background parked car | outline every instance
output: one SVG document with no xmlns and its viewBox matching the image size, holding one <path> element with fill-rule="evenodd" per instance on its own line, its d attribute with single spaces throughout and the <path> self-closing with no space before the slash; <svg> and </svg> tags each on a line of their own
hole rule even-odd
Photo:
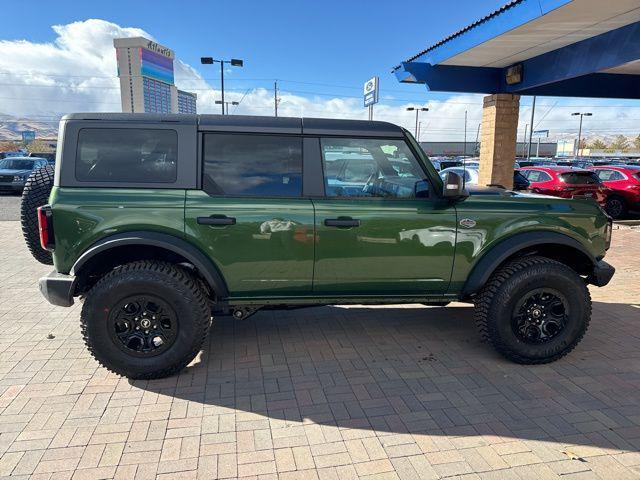
<svg viewBox="0 0 640 480">
<path fill-rule="evenodd" d="M 640 210 L 640 165 L 610 165 L 606 166 L 594 166 L 592 169 L 603 183 L 607 187 L 612 190 L 607 200 L 606 210 L 609 215 L 616 219 L 624 217 L 630 210 Z"/>
<path fill-rule="evenodd" d="M 589 197 L 595 199 L 604 209 L 610 191 L 600 180 L 594 171 L 586 170 L 582 170 L 569 167 L 524 167 L 519 170 L 527 179 L 531 183 L 530 187 L 532 192 L 564 198 L 572 198 L 576 196 Z"/>
<path fill-rule="evenodd" d="M 473 185 L 478 184 L 479 174 L 478 167 L 469 167 L 465 168 L 461 167 L 452 167 L 441 171 L 440 175 L 443 180 L 445 179 L 447 172 L 453 172 L 464 178 L 466 184 Z M 513 190 L 527 190 L 530 185 L 529 181 L 518 171 L 514 171 L 514 181 Z"/>
<path fill-rule="evenodd" d="M 25 185 L 26 180 L 33 171 L 48 165 L 47 159 L 36 157 L 8 157 L 0 160 L 0 191 L 6 191 L 21 192 Z"/>
<path fill-rule="evenodd" d="M 33 157 L 42 158 L 46 159 L 49 163 L 50 165 L 54 165 L 55 163 L 55 159 L 56 155 L 55 152 L 46 152 L 42 153 L 36 152 L 31 152 L 28 157 Z"/>
<path fill-rule="evenodd" d="M 555 160 L 556 166 L 565 166 L 582 169 L 586 169 L 594 165 L 592 160 L 577 158 L 579 159 L 561 160 Z"/>
<path fill-rule="evenodd" d="M 532 159 L 528 160 L 522 159 L 518 159 L 517 162 L 520 166 L 520 167 L 539 166 L 557 166 L 557 164 L 553 161 L 552 161 L 545 159 Z"/>
</svg>

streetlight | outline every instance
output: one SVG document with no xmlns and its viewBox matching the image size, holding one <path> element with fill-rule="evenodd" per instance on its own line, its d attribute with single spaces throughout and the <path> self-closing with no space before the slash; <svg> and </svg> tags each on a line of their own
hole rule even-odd
<svg viewBox="0 0 640 480">
<path fill-rule="evenodd" d="M 243 60 L 239 59 L 223 60 L 218 60 L 211 57 L 201 57 L 201 64 L 206 65 L 212 64 L 217 62 L 220 63 L 221 69 L 221 91 L 222 101 L 221 99 L 222 112 L 223 116 L 225 114 L 224 93 L 224 64 L 227 63 L 232 66 L 243 67 Z"/>
<path fill-rule="evenodd" d="M 419 112 L 421 111 L 425 112 L 430 110 L 429 109 L 425 107 L 407 107 L 406 110 L 409 111 L 415 111 L 416 113 L 415 128 L 415 133 L 416 141 L 420 141 L 418 139 L 419 136 L 418 125 Z"/>
<path fill-rule="evenodd" d="M 589 117 L 593 115 L 593 114 L 588 112 L 584 113 L 577 112 L 570 115 L 575 116 L 580 116 L 579 132 L 578 137 L 578 142 L 576 151 L 574 157 L 577 157 L 579 153 L 581 144 L 581 137 L 583 118 L 585 116 Z"/>
<path fill-rule="evenodd" d="M 226 113 L 228 116 L 229 112 L 229 106 L 230 104 L 234 106 L 240 105 L 239 104 L 239 102 L 235 101 L 228 102 L 224 102 L 220 100 L 216 100 L 215 103 L 216 104 L 222 104 L 226 106 Z"/>
</svg>

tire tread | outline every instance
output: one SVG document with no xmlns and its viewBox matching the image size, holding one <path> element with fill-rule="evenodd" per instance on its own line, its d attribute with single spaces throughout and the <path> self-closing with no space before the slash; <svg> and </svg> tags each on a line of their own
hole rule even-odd
<svg viewBox="0 0 640 480">
<path fill-rule="evenodd" d="M 128 378 L 149 380 L 166 377 L 177 373 L 187 366 L 198 354 L 207 336 L 211 322 L 210 309 L 207 298 L 199 284 L 197 278 L 185 269 L 171 263 L 149 260 L 143 260 L 126 264 L 111 271 L 102 277 L 92 288 L 88 293 L 81 312 L 81 331 L 84 342 L 92 357 L 108 370 L 114 373 L 127 376 Z M 198 333 L 193 341 L 191 350 L 180 362 L 162 369 L 146 373 L 134 373 L 117 371 L 109 365 L 109 360 L 103 357 L 95 347 L 94 340 L 88 333 L 88 324 L 92 308 L 91 298 L 95 292 L 113 288 L 125 280 L 125 273 L 127 281 L 137 277 L 148 281 L 150 275 L 156 277 L 164 277 L 163 281 L 175 282 L 176 288 L 176 293 L 182 295 L 189 302 L 196 313 L 195 318 L 199 319 L 197 327 Z M 185 288 L 186 292 L 181 292 L 181 287 Z"/>
<path fill-rule="evenodd" d="M 585 327 L 577 338 L 573 340 L 569 346 L 557 354 L 548 357 L 537 359 L 533 359 L 521 355 L 501 340 L 491 329 L 489 320 L 492 303 L 501 286 L 515 274 L 521 270 L 541 265 L 560 267 L 564 269 L 570 268 L 561 262 L 546 257 L 536 256 L 528 256 L 513 260 L 497 270 L 492 276 L 476 297 L 474 303 L 474 321 L 483 341 L 488 341 L 500 353 L 509 359 L 517 363 L 530 365 L 550 363 L 563 357 L 572 351 L 582 339 L 588 328 L 592 310 L 591 296 L 585 283 L 581 294 L 585 296 L 587 311 L 585 323 Z"/>
</svg>

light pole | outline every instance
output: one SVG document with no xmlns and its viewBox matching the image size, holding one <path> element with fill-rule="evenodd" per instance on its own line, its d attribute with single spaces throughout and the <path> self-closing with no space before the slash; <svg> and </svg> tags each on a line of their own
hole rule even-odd
<svg viewBox="0 0 640 480">
<path fill-rule="evenodd" d="M 577 157 L 579 153 L 581 144 L 582 126 L 583 121 L 583 117 L 587 116 L 588 117 L 592 116 L 593 114 L 589 112 L 585 113 L 576 112 L 571 114 L 573 116 L 580 116 L 579 130 L 578 137 L 578 142 L 574 157 Z"/>
<path fill-rule="evenodd" d="M 220 63 L 221 71 L 221 93 L 222 101 L 221 99 L 222 112 L 223 116 L 225 113 L 224 90 L 224 64 L 227 63 L 233 66 L 243 67 L 243 60 L 240 59 L 222 60 L 215 59 L 211 57 L 201 57 L 201 64 L 206 65 L 216 63 Z"/>
<path fill-rule="evenodd" d="M 229 112 L 229 105 L 231 105 L 235 106 L 239 105 L 239 102 L 235 101 L 228 102 L 224 102 L 220 100 L 216 100 L 215 103 L 216 104 L 223 104 L 226 108 L 226 113 L 228 116 Z M 223 114 L 225 113 L 223 107 Z"/>
<path fill-rule="evenodd" d="M 419 112 L 421 111 L 425 112 L 430 110 L 429 109 L 425 107 L 407 107 L 406 110 L 409 111 L 415 111 L 416 113 L 415 126 L 415 136 L 417 141 L 419 134 L 418 128 L 419 130 L 419 122 L 418 120 L 419 116 Z"/>
</svg>

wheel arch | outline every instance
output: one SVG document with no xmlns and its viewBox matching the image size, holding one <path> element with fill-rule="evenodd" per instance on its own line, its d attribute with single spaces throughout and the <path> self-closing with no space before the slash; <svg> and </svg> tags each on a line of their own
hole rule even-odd
<svg viewBox="0 0 640 480">
<path fill-rule="evenodd" d="M 461 296 L 465 298 L 479 291 L 487 282 L 493 273 L 502 265 L 511 259 L 534 254 L 556 260 L 567 265 L 581 275 L 591 274 L 598 260 L 580 242 L 565 234 L 555 232 L 539 231 L 537 232 L 525 232 L 514 235 L 497 243 L 476 262 L 463 287 Z"/>
<path fill-rule="evenodd" d="M 157 259 L 166 260 L 176 263 L 187 263 L 192 265 L 196 272 L 215 294 L 217 298 L 226 298 L 228 294 L 227 285 L 216 265 L 200 250 L 185 240 L 176 236 L 164 233 L 143 231 L 133 231 L 111 235 L 104 238 L 95 243 L 78 258 L 70 270 L 70 275 L 76 276 L 78 280 L 75 294 L 82 293 L 92 282 L 92 276 L 106 272 L 118 265 L 132 261 L 144 259 Z"/>
</svg>

